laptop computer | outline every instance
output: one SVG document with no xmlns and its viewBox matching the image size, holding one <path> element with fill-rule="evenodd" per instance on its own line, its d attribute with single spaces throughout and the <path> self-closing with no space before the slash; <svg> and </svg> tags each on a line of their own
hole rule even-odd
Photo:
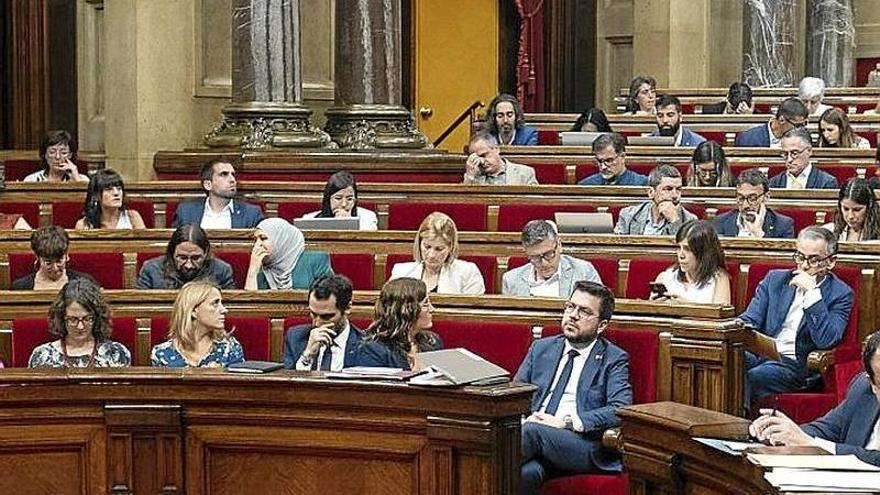
<svg viewBox="0 0 880 495">
<path fill-rule="evenodd" d="M 613 219 L 611 213 L 606 212 L 596 213 L 572 212 L 555 212 L 555 219 L 559 233 L 613 233 Z"/>
<path fill-rule="evenodd" d="M 641 136 L 627 136 L 627 145 L 646 146 L 674 146 L 675 140 L 675 136 L 654 136 L 645 135 Z"/>
<path fill-rule="evenodd" d="M 359 230 L 359 220 L 356 216 L 349 218 L 298 218 L 293 220 L 293 225 L 301 230 Z"/>
<path fill-rule="evenodd" d="M 598 132 L 579 132 L 572 131 L 568 132 L 559 132 L 561 145 L 570 146 L 591 146 L 594 140 L 599 137 L 602 133 Z"/>
</svg>

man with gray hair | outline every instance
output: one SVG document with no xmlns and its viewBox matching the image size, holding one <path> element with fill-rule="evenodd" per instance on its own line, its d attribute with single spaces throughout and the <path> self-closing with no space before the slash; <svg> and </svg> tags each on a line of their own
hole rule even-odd
<svg viewBox="0 0 880 495">
<path fill-rule="evenodd" d="M 554 224 L 546 220 L 532 220 L 523 227 L 521 238 L 523 248 L 529 263 L 506 272 L 503 276 L 502 294 L 513 296 L 532 296 L 568 298 L 572 293 L 575 281 L 583 280 L 602 284 L 600 276 L 590 262 L 562 254 L 562 245 Z"/>
<path fill-rule="evenodd" d="M 812 164 L 810 160 L 812 153 L 812 145 L 810 133 L 804 128 L 795 128 L 788 131 L 783 135 L 781 143 L 782 156 L 785 161 L 786 171 L 778 174 L 770 179 L 769 184 L 770 188 L 795 189 L 838 189 L 839 185 L 835 177 L 819 169 L 817 165 Z"/>
<path fill-rule="evenodd" d="M 820 116 L 826 111 L 832 107 L 822 103 L 824 96 L 826 86 L 823 79 L 815 77 L 805 77 L 799 82 L 798 97 L 804 104 L 807 108 L 810 116 Z"/>
<path fill-rule="evenodd" d="M 648 179 L 648 201 L 624 208 L 620 212 L 617 224 L 614 229 L 615 234 L 628 235 L 675 235 L 684 222 L 697 219 L 695 215 L 689 212 L 680 205 L 680 201 L 682 189 L 682 178 L 680 173 L 675 167 L 668 165 L 659 165 L 650 172 Z"/>
<path fill-rule="evenodd" d="M 514 163 L 507 160 L 500 155 L 499 146 L 492 135 L 482 132 L 474 135 L 471 139 L 469 145 L 470 154 L 467 159 L 463 182 L 465 184 L 512 185 L 538 185 L 534 169 L 528 166 Z"/>
<path fill-rule="evenodd" d="M 814 350 L 832 348 L 843 339 L 854 301 L 853 289 L 831 272 L 836 262 L 837 239 L 833 233 L 819 226 L 809 226 L 799 233 L 792 258 L 795 264 L 794 270 L 788 269 L 771 270 L 760 283 L 747 309 L 740 317 L 744 325 L 772 338 L 777 352 L 781 355 L 781 361 L 771 360 L 746 352 L 746 381 L 745 398 L 747 407 L 756 399 L 769 395 L 787 392 L 804 388 L 813 377 L 807 368 L 807 355 Z"/>
</svg>

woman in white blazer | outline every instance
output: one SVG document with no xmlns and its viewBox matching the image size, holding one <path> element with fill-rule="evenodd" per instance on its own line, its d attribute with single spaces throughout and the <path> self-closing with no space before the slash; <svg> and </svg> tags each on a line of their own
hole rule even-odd
<svg viewBox="0 0 880 495">
<path fill-rule="evenodd" d="M 302 218 L 344 218 L 357 217 L 359 221 L 359 230 L 378 230 L 378 224 L 377 215 L 371 210 L 357 206 L 358 197 L 356 181 L 353 175 L 347 171 L 341 171 L 332 175 L 326 183 L 322 202 L 322 209 L 305 214 Z"/>
<path fill-rule="evenodd" d="M 485 293 L 485 284 L 480 271 L 474 263 L 457 259 L 458 247 L 458 234 L 454 221 L 444 213 L 434 211 L 424 219 L 420 226 L 414 242 L 413 250 L 414 262 L 398 263 L 393 266 L 390 280 L 406 277 L 419 279 L 425 282 L 429 292 L 452 294 L 480 295 Z"/>
</svg>

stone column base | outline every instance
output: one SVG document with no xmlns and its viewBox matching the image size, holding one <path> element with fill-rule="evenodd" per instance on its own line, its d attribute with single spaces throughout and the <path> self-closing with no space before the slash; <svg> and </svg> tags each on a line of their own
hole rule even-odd
<svg viewBox="0 0 880 495">
<path fill-rule="evenodd" d="M 250 102 L 227 105 L 223 111 L 223 119 L 204 138 L 206 144 L 211 147 L 254 149 L 303 147 L 312 147 L 316 148 L 335 147 L 330 138 L 324 131 L 312 125 L 309 119 L 313 111 L 301 104 L 262 102 Z"/>
<path fill-rule="evenodd" d="M 425 136 L 415 127 L 411 113 L 403 107 L 394 105 L 362 104 L 355 104 L 342 107 L 333 107 L 325 111 L 327 122 L 324 129 L 341 148 L 364 150 L 379 148 L 398 148 L 419 149 L 432 147 Z"/>
</svg>

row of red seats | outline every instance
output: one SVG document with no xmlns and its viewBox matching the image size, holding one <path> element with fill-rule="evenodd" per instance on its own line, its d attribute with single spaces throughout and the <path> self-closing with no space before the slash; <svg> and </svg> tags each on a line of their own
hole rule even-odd
<svg viewBox="0 0 880 495">
<path fill-rule="evenodd" d="M 543 146 L 553 146 L 562 144 L 559 134 L 560 131 L 556 130 L 542 129 L 538 131 L 538 145 Z M 700 130 L 696 131 L 708 141 L 714 141 L 720 145 L 725 147 L 731 145 L 727 139 L 728 132 L 722 131 L 709 131 Z M 877 132 L 856 132 L 856 134 L 865 138 L 870 143 L 872 148 L 877 148 Z M 638 136 L 644 133 L 640 131 L 634 131 L 618 130 L 620 134 L 626 136 Z"/>
</svg>

